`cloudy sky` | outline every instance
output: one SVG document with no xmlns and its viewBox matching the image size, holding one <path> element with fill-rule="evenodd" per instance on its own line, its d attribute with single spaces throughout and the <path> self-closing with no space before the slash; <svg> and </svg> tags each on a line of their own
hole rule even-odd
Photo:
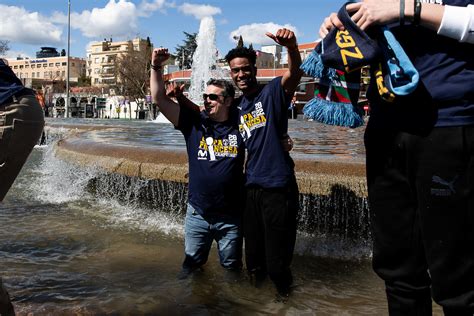
<svg viewBox="0 0 474 316">
<path fill-rule="evenodd" d="M 190 0 L 186 1 L 174 0 L 71 0 L 71 56 L 85 57 L 88 43 L 111 38 L 115 41 L 133 38 L 137 36 L 144 38 L 149 37 L 155 46 L 169 47 L 172 53 L 176 46 L 182 43 L 185 37 L 183 31 L 190 33 L 198 32 L 201 18 L 212 15 L 216 24 L 216 45 L 222 55 L 236 44 L 233 36 L 242 35 L 246 44 L 251 43 L 256 47 L 273 42 L 263 34 L 267 31 L 274 32 L 282 26 L 294 30 L 300 43 L 312 42 L 317 39 L 317 31 L 325 16 L 339 8 L 346 1 L 336 0 L 294 0 L 288 1 L 266 0 Z M 0 5 L 0 39 L 10 41 L 10 50 L 7 57 L 26 56 L 34 58 L 41 45 L 57 47 L 59 51 L 67 48 L 67 20 L 68 0 L 1 0 Z"/>
</svg>

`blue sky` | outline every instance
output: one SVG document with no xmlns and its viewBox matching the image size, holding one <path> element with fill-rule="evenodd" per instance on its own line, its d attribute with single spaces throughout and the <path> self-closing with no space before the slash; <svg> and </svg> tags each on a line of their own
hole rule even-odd
<svg viewBox="0 0 474 316">
<path fill-rule="evenodd" d="M 247 45 L 250 41 L 257 49 L 260 45 L 271 44 L 271 40 L 264 36 L 266 31 L 273 32 L 280 27 L 285 26 L 294 30 L 297 34 L 299 43 L 316 41 L 319 27 L 326 16 L 340 7 L 346 1 L 336 0 L 296 0 L 286 1 L 264 0 L 140 0 L 71 0 L 71 56 L 86 57 L 86 49 L 89 43 L 112 37 L 114 41 L 149 36 L 155 46 L 168 47 L 173 53 L 176 46 L 182 44 L 185 37 L 183 31 L 190 33 L 198 32 L 200 20 L 203 16 L 213 16 L 216 24 L 216 45 L 220 53 L 224 54 L 235 45 L 232 35 L 241 34 Z M 10 41 L 10 50 L 6 57 L 27 56 L 33 58 L 41 46 L 50 46 L 57 47 L 59 51 L 67 48 L 67 0 L 0 0 L 0 39 Z"/>
</svg>

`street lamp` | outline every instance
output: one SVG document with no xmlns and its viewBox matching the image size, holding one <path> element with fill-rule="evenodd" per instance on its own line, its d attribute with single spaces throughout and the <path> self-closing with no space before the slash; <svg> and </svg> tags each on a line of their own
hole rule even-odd
<svg viewBox="0 0 474 316">
<path fill-rule="evenodd" d="M 66 92 L 65 114 L 66 119 L 69 115 L 69 106 L 70 102 L 69 97 L 69 90 L 70 70 L 70 65 L 69 61 L 70 55 L 70 8 L 71 4 L 70 0 L 68 0 L 68 27 L 67 48 L 67 59 L 66 63 L 67 65 Z"/>
</svg>

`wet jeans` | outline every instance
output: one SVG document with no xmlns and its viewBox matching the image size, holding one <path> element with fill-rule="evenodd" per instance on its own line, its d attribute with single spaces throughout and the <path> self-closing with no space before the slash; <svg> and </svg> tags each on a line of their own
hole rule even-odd
<svg viewBox="0 0 474 316">
<path fill-rule="evenodd" d="M 32 91 L 24 89 L 23 93 L 31 93 L 16 97 L 15 96 L 11 102 L 0 105 L 0 201 L 2 201 L 24 164 L 33 148 L 37 143 L 43 130 L 44 122 L 43 112 Z"/>
<path fill-rule="evenodd" d="M 240 216 L 223 215 L 203 216 L 199 215 L 195 209 L 189 203 L 185 221 L 185 259 L 183 263 L 183 270 L 191 271 L 205 264 L 207 261 L 213 240 L 217 242 L 218 251 L 220 263 L 224 268 L 231 269 L 240 269 L 242 266 L 242 243 L 241 220 Z"/>
</svg>

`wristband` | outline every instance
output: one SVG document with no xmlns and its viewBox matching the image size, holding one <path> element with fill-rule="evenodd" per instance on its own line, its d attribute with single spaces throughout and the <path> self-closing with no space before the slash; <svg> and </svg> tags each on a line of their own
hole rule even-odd
<svg viewBox="0 0 474 316">
<path fill-rule="evenodd" d="M 161 70 L 162 68 L 162 66 L 160 65 L 156 65 L 152 64 L 151 63 L 150 68 L 156 71 Z"/>
<path fill-rule="evenodd" d="M 405 22 L 405 0 L 400 0 L 400 9 L 399 22 L 400 26 L 404 26 Z"/>
<path fill-rule="evenodd" d="M 413 23 L 416 27 L 417 26 L 420 24 L 421 14 L 421 6 L 422 8 L 421 0 L 415 0 L 414 3 L 414 16 Z"/>
</svg>

